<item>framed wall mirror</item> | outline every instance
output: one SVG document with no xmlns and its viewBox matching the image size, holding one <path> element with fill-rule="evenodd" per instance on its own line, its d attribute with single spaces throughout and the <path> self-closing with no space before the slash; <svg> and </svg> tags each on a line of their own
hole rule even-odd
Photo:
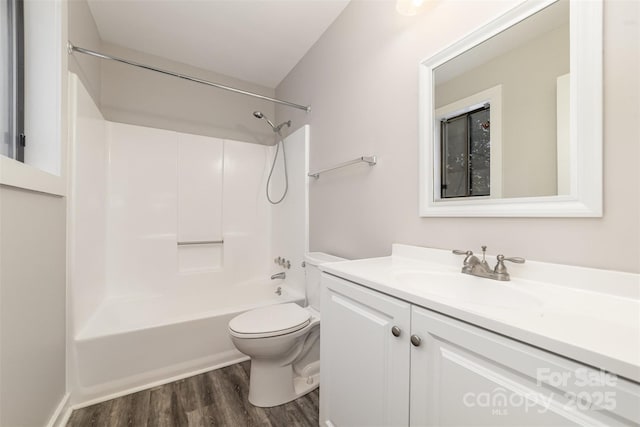
<svg viewBox="0 0 640 427">
<path fill-rule="evenodd" d="M 433 56 L 420 63 L 419 145 L 420 149 L 420 216 L 512 217 L 602 217 L 602 1 L 528 0 Z"/>
</svg>

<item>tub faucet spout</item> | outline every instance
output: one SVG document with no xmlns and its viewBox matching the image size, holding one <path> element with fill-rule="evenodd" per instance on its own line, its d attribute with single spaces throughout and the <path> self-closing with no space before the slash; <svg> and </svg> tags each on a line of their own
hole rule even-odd
<svg viewBox="0 0 640 427">
<path fill-rule="evenodd" d="M 272 280 L 279 279 L 283 279 L 283 281 L 286 277 L 286 273 L 285 272 L 281 272 L 273 275 L 271 277 Z"/>
</svg>

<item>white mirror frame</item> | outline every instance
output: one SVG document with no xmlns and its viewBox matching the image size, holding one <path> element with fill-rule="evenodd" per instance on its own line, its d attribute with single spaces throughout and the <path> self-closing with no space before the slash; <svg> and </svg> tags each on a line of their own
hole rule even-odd
<svg viewBox="0 0 640 427">
<path fill-rule="evenodd" d="M 603 123 L 603 1 L 570 1 L 570 113 L 569 127 L 570 133 L 570 195 L 495 199 L 487 198 L 472 200 L 437 200 L 434 190 L 436 145 L 434 141 L 434 71 L 437 67 L 552 4 L 557 0 L 528 0 L 436 54 L 420 63 L 419 118 L 419 215 L 426 217 L 602 217 L 603 161 L 602 157 Z"/>
</svg>

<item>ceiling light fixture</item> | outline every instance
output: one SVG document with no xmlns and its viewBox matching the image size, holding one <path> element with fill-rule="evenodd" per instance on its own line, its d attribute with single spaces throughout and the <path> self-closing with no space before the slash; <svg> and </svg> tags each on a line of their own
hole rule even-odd
<svg viewBox="0 0 640 427">
<path fill-rule="evenodd" d="M 422 5 L 424 4 L 425 0 L 396 0 L 396 11 L 400 14 L 406 16 L 415 16 L 418 12 Z"/>
</svg>

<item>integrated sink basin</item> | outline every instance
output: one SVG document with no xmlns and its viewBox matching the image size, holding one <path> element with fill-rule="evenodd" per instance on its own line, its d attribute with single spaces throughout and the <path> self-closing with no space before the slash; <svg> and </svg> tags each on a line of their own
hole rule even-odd
<svg viewBox="0 0 640 427">
<path fill-rule="evenodd" d="M 640 383 L 640 280 L 638 274 L 528 261 L 523 265 L 508 265 L 511 281 L 500 281 L 463 274 L 464 260 L 447 250 L 393 244 L 392 256 L 327 264 L 322 269 L 324 273 L 338 277 L 409 303 L 546 350 Z M 489 255 L 488 263 L 494 271 L 497 259 Z"/>
<path fill-rule="evenodd" d="M 416 271 L 399 271 L 394 274 L 395 278 L 399 284 L 414 293 L 423 294 L 475 305 L 489 306 L 499 308 L 513 308 L 529 310 L 534 310 L 542 307 L 543 302 L 534 296 L 519 289 L 515 281 L 503 282 L 471 276 L 460 272 L 414 270 Z"/>
</svg>

